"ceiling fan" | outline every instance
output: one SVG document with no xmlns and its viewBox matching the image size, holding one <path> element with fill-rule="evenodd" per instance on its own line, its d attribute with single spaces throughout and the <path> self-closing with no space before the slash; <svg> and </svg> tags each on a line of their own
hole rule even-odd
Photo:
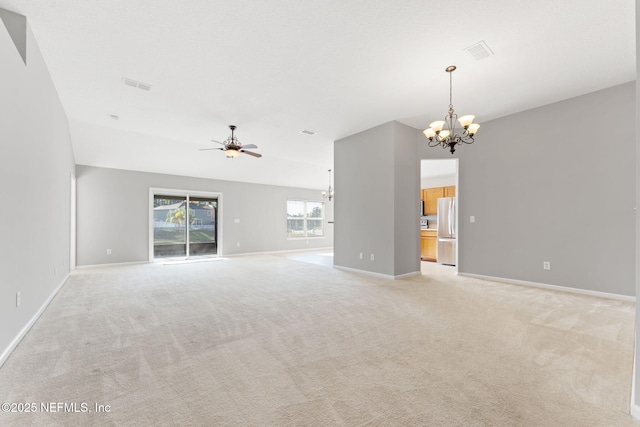
<svg viewBox="0 0 640 427">
<path fill-rule="evenodd" d="M 222 142 L 215 140 L 210 141 L 223 145 L 223 148 L 208 148 L 200 149 L 200 151 L 213 150 L 221 150 L 225 152 L 227 158 L 235 158 L 241 153 L 247 154 L 259 158 L 263 156 L 261 154 L 246 150 L 248 148 L 259 148 L 253 144 L 242 145 L 235 136 L 234 133 L 236 126 L 231 124 L 229 127 L 232 133 L 224 142 Z"/>
</svg>

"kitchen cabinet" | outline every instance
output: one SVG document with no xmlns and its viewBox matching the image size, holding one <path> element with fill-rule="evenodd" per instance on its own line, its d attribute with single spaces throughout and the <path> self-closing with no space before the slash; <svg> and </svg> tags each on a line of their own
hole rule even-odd
<svg viewBox="0 0 640 427">
<path fill-rule="evenodd" d="M 434 188 L 428 188 L 422 190 L 422 195 L 424 202 L 424 215 L 432 215 L 437 214 L 437 208 L 438 204 L 437 199 L 444 197 L 444 187 L 438 187 Z"/>
<path fill-rule="evenodd" d="M 444 197 L 455 197 L 456 195 L 456 186 L 448 186 L 444 187 Z"/>
<path fill-rule="evenodd" d="M 421 248 L 420 252 L 421 260 L 428 261 L 437 261 L 437 230 L 421 230 L 420 248 Z"/>
<path fill-rule="evenodd" d="M 456 186 L 445 186 L 447 187 L 442 187 L 426 188 L 421 190 L 421 199 L 423 200 L 424 210 L 424 215 L 433 215 L 437 214 L 437 199 L 445 197 L 456 197 Z"/>
</svg>

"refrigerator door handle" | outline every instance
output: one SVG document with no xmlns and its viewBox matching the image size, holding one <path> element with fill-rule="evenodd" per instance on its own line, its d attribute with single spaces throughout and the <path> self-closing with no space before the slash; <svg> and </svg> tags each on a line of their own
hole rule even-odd
<svg viewBox="0 0 640 427">
<path fill-rule="evenodd" d="M 454 234 L 453 233 L 454 228 L 453 225 L 453 199 L 450 199 L 449 202 L 449 209 L 448 215 L 449 213 L 449 219 L 448 223 L 449 227 L 449 234 L 452 238 Z"/>
<path fill-rule="evenodd" d="M 456 234 L 456 215 L 455 208 L 456 210 L 455 202 L 455 198 L 451 198 L 451 207 L 450 211 L 451 219 L 451 236 L 453 237 L 457 237 Z"/>
<path fill-rule="evenodd" d="M 451 202 L 452 201 L 448 200 L 447 207 L 448 213 L 447 211 L 448 217 L 448 235 L 451 236 Z"/>
</svg>

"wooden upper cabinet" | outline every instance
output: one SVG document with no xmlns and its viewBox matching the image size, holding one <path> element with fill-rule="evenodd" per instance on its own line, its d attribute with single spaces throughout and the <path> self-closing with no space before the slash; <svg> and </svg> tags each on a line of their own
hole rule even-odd
<svg viewBox="0 0 640 427">
<path fill-rule="evenodd" d="M 425 202 L 424 207 L 425 215 L 437 214 L 437 209 L 438 203 L 437 199 L 444 197 L 444 187 L 437 187 L 435 188 L 429 188 L 423 190 L 423 197 Z"/>
<path fill-rule="evenodd" d="M 456 197 L 456 186 L 449 186 L 445 187 L 440 187 L 421 189 L 421 198 L 424 203 L 424 215 L 430 215 L 437 214 L 437 199 L 444 197 Z"/>
<path fill-rule="evenodd" d="M 455 197 L 456 195 L 456 186 L 446 186 L 448 187 L 444 187 L 444 197 Z"/>
</svg>

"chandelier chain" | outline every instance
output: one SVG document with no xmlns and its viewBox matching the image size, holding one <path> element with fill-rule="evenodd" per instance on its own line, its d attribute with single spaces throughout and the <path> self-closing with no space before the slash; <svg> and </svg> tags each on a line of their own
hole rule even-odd
<svg viewBox="0 0 640 427">
<path fill-rule="evenodd" d="M 450 101 L 449 108 L 451 112 L 453 110 L 452 97 L 452 71 L 449 72 L 450 80 Z"/>
</svg>

